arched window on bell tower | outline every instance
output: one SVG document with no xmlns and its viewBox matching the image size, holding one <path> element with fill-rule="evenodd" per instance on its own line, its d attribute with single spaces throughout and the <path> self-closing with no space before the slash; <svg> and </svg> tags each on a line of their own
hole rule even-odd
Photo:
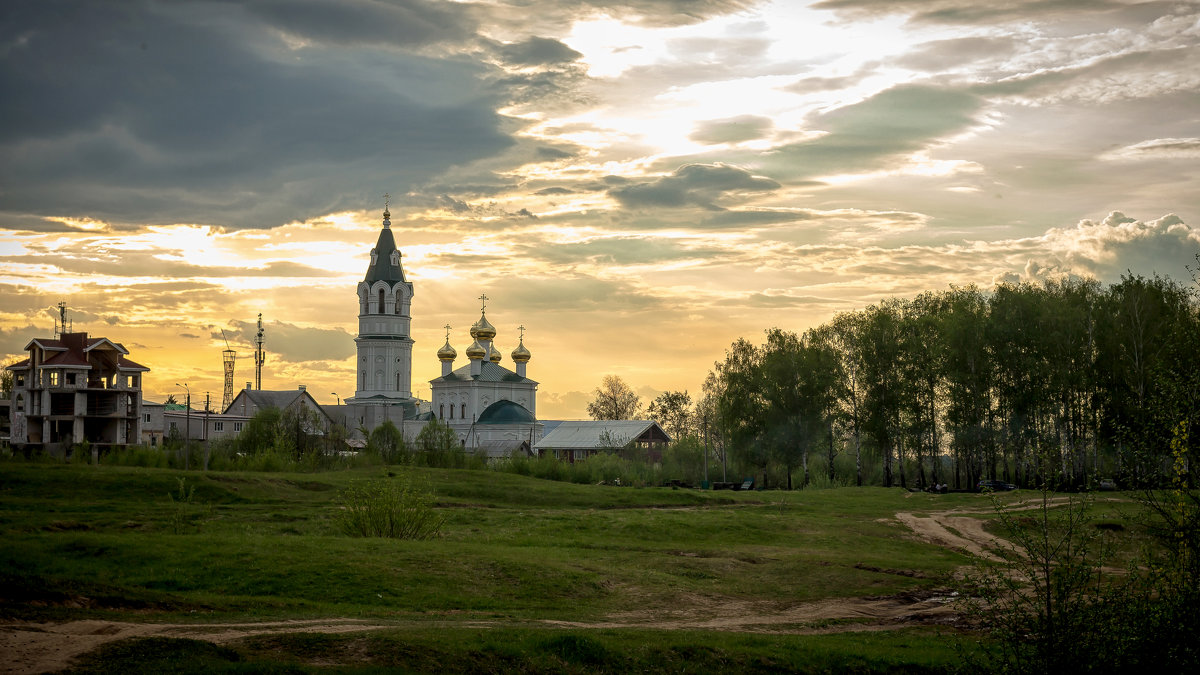
<svg viewBox="0 0 1200 675">
<path fill-rule="evenodd" d="M 384 290 L 380 288 L 378 295 L 378 305 L 377 314 L 384 314 L 385 295 Z"/>
</svg>

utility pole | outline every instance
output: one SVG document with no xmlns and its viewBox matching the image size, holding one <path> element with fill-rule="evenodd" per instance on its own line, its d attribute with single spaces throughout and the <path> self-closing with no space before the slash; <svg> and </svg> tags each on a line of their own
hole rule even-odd
<svg viewBox="0 0 1200 675">
<path fill-rule="evenodd" d="M 184 445 L 185 470 L 189 469 L 189 460 L 190 430 L 190 389 L 187 383 L 181 384 L 177 383 L 175 386 L 184 388 L 186 393 L 185 408 L 185 422 Z"/>
</svg>

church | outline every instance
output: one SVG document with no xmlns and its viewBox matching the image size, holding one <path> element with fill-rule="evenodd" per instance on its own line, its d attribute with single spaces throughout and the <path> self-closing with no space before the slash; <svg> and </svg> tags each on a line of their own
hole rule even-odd
<svg viewBox="0 0 1200 675">
<path fill-rule="evenodd" d="M 537 382 L 527 377 L 527 367 L 532 355 L 524 344 L 524 327 L 519 327 L 518 345 L 510 354 L 515 370 L 502 366 L 503 356 L 495 344 L 497 329 L 486 319 L 486 295 L 481 295 L 480 318 L 469 328 L 470 344 L 464 349 L 468 364 L 453 368 L 459 352 L 451 345 L 450 325 L 446 326 L 446 342 L 435 354 L 441 365 L 441 375 L 431 381 L 431 401 L 420 401 L 412 395 L 411 384 L 414 341 L 411 336 L 411 308 L 416 289 L 406 277 L 401 255 L 391 228 L 390 211 L 385 207 L 382 226 L 363 280 L 357 286 L 359 329 L 356 341 L 356 386 L 354 396 L 338 407 L 350 428 L 368 431 L 390 419 L 411 443 L 427 423 L 433 419 L 452 427 L 465 450 L 486 455 L 490 458 L 506 457 L 515 452 L 530 454 L 543 434 L 543 426 L 536 418 Z"/>
</svg>

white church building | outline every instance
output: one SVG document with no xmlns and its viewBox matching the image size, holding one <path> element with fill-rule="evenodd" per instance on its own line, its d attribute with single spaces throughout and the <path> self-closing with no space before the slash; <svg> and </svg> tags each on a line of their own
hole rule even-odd
<svg viewBox="0 0 1200 675">
<path fill-rule="evenodd" d="M 363 280 L 357 286 L 359 329 L 356 339 L 356 387 L 354 396 L 340 406 L 326 406 L 334 416 L 342 416 L 349 429 L 369 431 L 390 419 L 411 442 L 428 421 L 435 419 L 452 427 L 466 451 L 504 458 L 516 451 L 528 454 L 543 434 L 543 426 L 536 418 L 536 395 L 538 383 L 525 375 L 532 353 L 523 345 L 523 326 L 517 347 L 510 354 L 515 371 L 500 365 L 504 357 L 495 345 L 497 331 L 486 319 L 486 295 L 479 320 L 470 328 L 471 344 L 464 350 L 469 364 L 454 369 L 457 352 L 450 344 L 449 325 L 444 346 L 436 352 L 441 365 L 441 376 L 431 380 L 431 402 L 420 401 L 411 394 L 413 342 L 411 335 L 411 311 L 415 288 L 407 278 L 391 226 L 390 213 L 385 207 L 382 226 Z"/>
</svg>

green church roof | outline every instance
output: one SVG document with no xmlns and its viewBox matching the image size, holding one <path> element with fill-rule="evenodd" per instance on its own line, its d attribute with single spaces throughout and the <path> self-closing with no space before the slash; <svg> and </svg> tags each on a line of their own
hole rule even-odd
<svg viewBox="0 0 1200 675">
<path fill-rule="evenodd" d="M 487 407 L 480 415 L 476 424 L 510 424 L 537 423 L 534 415 L 524 407 L 512 401 L 506 400 L 500 400 Z"/>
</svg>

